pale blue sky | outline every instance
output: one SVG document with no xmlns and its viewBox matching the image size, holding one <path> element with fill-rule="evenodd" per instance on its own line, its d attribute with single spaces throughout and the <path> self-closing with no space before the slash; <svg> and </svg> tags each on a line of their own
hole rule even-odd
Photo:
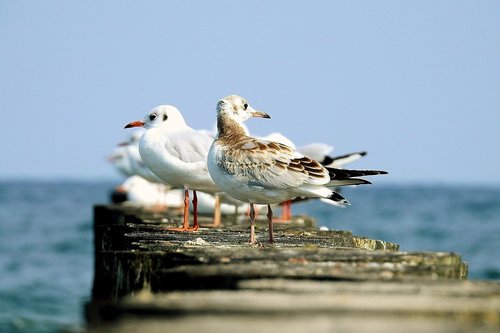
<svg viewBox="0 0 500 333">
<path fill-rule="evenodd" d="M 233 93 L 246 97 L 254 107 L 270 114 L 271 120 L 255 119 L 248 122 L 251 132 L 263 135 L 273 131 L 282 132 L 298 144 L 324 142 L 334 144 L 337 154 L 366 149 L 370 154 L 352 167 L 385 169 L 392 173 L 381 182 L 433 182 L 500 183 L 500 1 L 87 1 L 1 1 L 0 7 L 0 108 L 2 117 L 0 177 L 84 178 L 89 179 L 119 177 L 103 158 L 131 133 L 122 127 L 128 122 L 139 119 L 157 104 L 173 104 L 182 111 L 188 123 L 195 128 L 211 128 L 215 121 L 215 105 L 218 99 Z"/>
</svg>

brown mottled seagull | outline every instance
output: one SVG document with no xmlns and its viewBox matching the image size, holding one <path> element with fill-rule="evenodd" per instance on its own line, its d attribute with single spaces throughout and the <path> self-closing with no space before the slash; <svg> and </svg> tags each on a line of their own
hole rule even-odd
<svg viewBox="0 0 500 333">
<path fill-rule="evenodd" d="M 351 203 L 330 188 L 346 185 L 370 184 L 367 180 L 355 177 L 384 174 L 388 172 L 373 170 L 350 170 L 325 167 L 318 162 L 299 153 L 288 146 L 277 142 L 269 141 L 248 136 L 242 124 L 251 117 L 270 118 L 269 114 L 253 109 L 243 97 L 231 95 L 220 100 L 217 105 L 217 136 L 210 148 L 208 156 L 208 168 L 211 178 L 220 189 L 229 195 L 239 200 L 250 203 L 250 243 L 256 243 L 254 224 L 255 217 L 254 204 L 267 204 L 268 208 L 269 236 L 269 242 L 274 243 L 271 204 L 276 204 L 297 197 L 325 198 L 344 205 Z"/>
</svg>

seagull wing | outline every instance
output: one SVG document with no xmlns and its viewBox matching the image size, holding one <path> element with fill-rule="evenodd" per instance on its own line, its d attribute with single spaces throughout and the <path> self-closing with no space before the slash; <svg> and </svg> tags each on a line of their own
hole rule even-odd
<svg viewBox="0 0 500 333">
<path fill-rule="evenodd" d="M 214 139 L 199 131 L 193 130 L 188 132 L 183 132 L 172 135 L 170 139 L 165 142 L 166 149 L 169 151 L 172 156 L 184 162 L 189 163 L 203 162 L 205 164 L 210 147 Z"/>
<path fill-rule="evenodd" d="M 267 188 L 286 188 L 295 187 L 305 184 L 321 185 L 326 184 L 330 181 L 329 171 L 318 162 L 302 155 L 286 145 L 277 142 L 267 141 L 251 137 L 246 137 L 236 142 L 228 145 L 221 145 L 220 153 L 218 157 L 218 164 L 228 173 L 241 180 Z"/>
</svg>

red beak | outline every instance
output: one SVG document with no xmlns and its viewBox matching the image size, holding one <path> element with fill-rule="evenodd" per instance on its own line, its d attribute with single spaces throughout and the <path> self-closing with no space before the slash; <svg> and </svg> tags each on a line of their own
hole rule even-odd
<svg viewBox="0 0 500 333">
<path fill-rule="evenodd" d="M 127 129 L 125 128 L 139 127 L 143 127 L 145 123 L 142 121 L 134 121 L 128 124 L 123 128 Z"/>
</svg>

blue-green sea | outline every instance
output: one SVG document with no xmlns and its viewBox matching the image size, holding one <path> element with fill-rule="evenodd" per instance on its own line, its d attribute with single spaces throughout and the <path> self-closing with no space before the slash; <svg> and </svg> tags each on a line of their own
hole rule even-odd
<svg viewBox="0 0 500 333">
<path fill-rule="evenodd" d="M 92 208 L 95 203 L 109 203 L 110 192 L 116 184 L 112 182 L 48 181 L 2 181 L 0 185 L 0 332 L 68 332 L 78 331 L 85 325 L 83 306 L 90 296 L 93 274 Z M 317 201 L 295 204 L 293 214 L 305 213 L 316 218 L 319 224 L 334 229 L 351 230 L 356 234 L 399 243 L 403 251 L 451 251 L 462 254 L 470 266 L 469 275 L 470 279 L 500 279 L 500 187 L 488 187 L 448 185 L 373 185 L 346 189 L 341 193 L 353 203 L 349 208 L 341 209 Z"/>
</svg>

